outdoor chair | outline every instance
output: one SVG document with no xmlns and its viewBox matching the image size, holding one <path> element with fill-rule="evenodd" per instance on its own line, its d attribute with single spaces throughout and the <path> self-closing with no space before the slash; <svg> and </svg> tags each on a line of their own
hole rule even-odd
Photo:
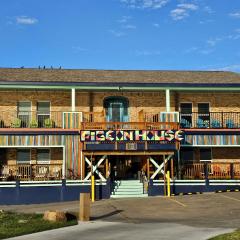
<svg viewBox="0 0 240 240">
<path fill-rule="evenodd" d="M 215 119 L 212 119 L 211 122 L 211 127 L 214 128 L 220 128 L 221 126 L 220 121 Z"/>
<path fill-rule="evenodd" d="M 235 125 L 233 120 L 231 119 L 227 119 L 226 122 L 226 127 L 229 128 L 235 128 Z"/>
<path fill-rule="evenodd" d="M 191 126 L 190 122 L 187 120 L 183 118 L 182 118 L 180 122 L 180 126 L 183 128 L 190 128 Z"/>
</svg>

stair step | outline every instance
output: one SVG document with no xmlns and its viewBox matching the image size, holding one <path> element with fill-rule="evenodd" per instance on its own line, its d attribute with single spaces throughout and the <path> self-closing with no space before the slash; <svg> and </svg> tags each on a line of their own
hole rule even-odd
<svg viewBox="0 0 240 240">
<path fill-rule="evenodd" d="M 142 185 L 140 186 L 124 186 L 121 185 L 117 187 L 120 188 L 127 188 L 132 189 L 132 188 L 136 189 L 140 189 L 141 188 L 142 190 L 143 186 Z"/>
<path fill-rule="evenodd" d="M 114 191 L 117 192 L 124 192 L 128 193 L 129 191 L 129 193 L 133 192 L 142 193 L 143 191 L 143 189 L 118 189 Z"/>
<path fill-rule="evenodd" d="M 111 195 L 111 198 L 139 198 L 148 197 L 148 195 L 146 194 L 142 194 L 140 195 Z"/>
</svg>

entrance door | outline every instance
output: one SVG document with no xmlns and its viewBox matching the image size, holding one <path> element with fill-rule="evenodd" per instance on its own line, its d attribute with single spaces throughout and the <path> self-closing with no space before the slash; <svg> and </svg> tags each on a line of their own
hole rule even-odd
<svg viewBox="0 0 240 240">
<path fill-rule="evenodd" d="M 143 165 L 143 161 L 141 157 L 139 156 L 110 156 L 109 158 L 111 165 L 111 172 L 112 178 L 114 178 L 120 180 L 125 180 L 136 179 L 134 180 L 140 179 L 140 173 L 142 169 Z"/>
<path fill-rule="evenodd" d="M 122 103 L 119 103 L 115 102 L 117 103 L 112 103 L 110 104 L 111 108 L 109 110 L 111 111 L 109 111 L 111 116 L 112 122 L 123 122 L 123 110 L 122 112 L 123 108 Z"/>
<path fill-rule="evenodd" d="M 111 96 L 113 97 L 109 97 L 105 98 L 103 104 L 106 111 L 106 121 L 109 122 L 127 122 L 128 120 L 128 104 L 129 106 L 128 100 L 127 98 L 120 96 Z"/>
</svg>

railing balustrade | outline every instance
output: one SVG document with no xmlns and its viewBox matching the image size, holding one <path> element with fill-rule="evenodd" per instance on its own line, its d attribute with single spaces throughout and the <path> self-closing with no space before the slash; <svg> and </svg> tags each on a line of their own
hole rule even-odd
<svg viewBox="0 0 240 240">
<path fill-rule="evenodd" d="M 183 165 L 181 172 L 181 175 L 182 179 L 205 179 L 206 177 L 209 179 L 240 179 L 240 163 L 196 163 L 194 164 L 189 164 Z M 207 172 L 207 177 L 206 174 L 206 170 Z"/>
<path fill-rule="evenodd" d="M 240 128 L 240 112 L 216 112 L 202 113 L 195 112 L 191 113 L 180 113 L 180 126 L 183 128 L 203 128 L 201 129 L 208 128 L 217 128 L 215 129 L 222 128 L 231 129 L 236 128 Z"/>
<path fill-rule="evenodd" d="M 9 165 L 3 166 L 2 172 L 0 175 L 0 179 L 3 180 L 54 180 L 58 180 L 62 179 L 62 164 L 18 164 L 16 165 Z"/>
<path fill-rule="evenodd" d="M 63 112 L 57 111 L 46 112 L 30 111 L 26 112 L 20 111 L 22 112 L 12 111 L 1 111 L 0 114 L 0 128 L 62 128 L 63 118 Z"/>
<path fill-rule="evenodd" d="M 32 111 L 28 112 L 6 111 L 0 111 L 0 128 L 62 128 L 64 119 L 63 118 L 63 112 L 58 111 L 44 112 Z M 179 123 L 181 128 L 216 129 L 229 129 L 240 128 L 240 112 L 216 112 L 202 113 L 195 112 L 191 113 L 179 113 Z M 154 126 L 154 129 L 157 125 L 162 126 L 171 123 L 164 123 L 164 124 L 160 122 L 160 113 L 155 113 L 139 111 L 139 118 L 137 122 L 125 122 L 117 123 L 107 122 L 104 111 L 101 112 L 82 112 L 83 120 L 83 125 L 88 129 L 92 126 L 96 129 L 104 129 L 104 127 L 115 126 L 115 130 L 119 128 L 126 129 L 125 125 L 126 126 L 131 126 L 132 129 L 136 124 L 136 129 L 139 129 L 139 126 L 145 126 L 151 128 L 150 125 Z M 168 129 L 172 126 L 168 127 Z"/>
<path fill-rule="evenodd" d="M 137 130 L 158 130 L 169 129 L 176 130 L 179 128 L 179 124 L 178 123 L 158 122 L 83 122 L 82 125 L 82 129 L 87 130 Z"/>
</svg>

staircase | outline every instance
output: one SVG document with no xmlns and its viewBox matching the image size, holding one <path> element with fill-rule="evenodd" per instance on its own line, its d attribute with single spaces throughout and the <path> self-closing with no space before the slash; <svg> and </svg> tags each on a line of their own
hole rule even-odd
<svg viewBox="0 0 240 240">
<path fill-rule="evenodd" d="M 119 181 L 114 181 L 114 188 L 111 194 L 111 198 L 124 198 L 141 197 L 146 197 L 149 195 L 145 193 L 143 193 L 143 183 L 142 183 L 138 180 L 123 180 Z"/>
</svg>

